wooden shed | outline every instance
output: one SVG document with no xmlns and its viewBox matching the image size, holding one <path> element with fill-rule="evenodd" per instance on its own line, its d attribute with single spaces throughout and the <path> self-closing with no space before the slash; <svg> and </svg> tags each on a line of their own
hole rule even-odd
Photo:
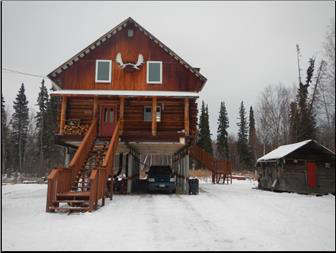
<svg viewBox="0 0 336 253">
<path fill-rule="evenodd" d="M 330 193 L 335 194 L 335 153 L 313 140 L 307 140 L 300 142 L 281 146 L 267 154 L 261 157 L 257 160 L 258 182 L 258 188 L 278 191 L 282 191 L 302 193 L 309 193 L 326 194 Z"/>
</svg>

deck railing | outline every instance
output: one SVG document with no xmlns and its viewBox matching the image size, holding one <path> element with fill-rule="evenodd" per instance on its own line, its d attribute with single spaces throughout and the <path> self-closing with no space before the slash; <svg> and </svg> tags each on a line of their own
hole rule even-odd
<svg viewBox="0 0 336 253">
<path fill-rule="evenodd" d="M 50 211 L 50 207 L 55 205 L 56 197 L 57 194 L 66 192 L 71 190 L 71 186 L 75 179 L 78 172 L 84 164 L 85 162 L 91 147 L 96 137 L 97 133 L 97 124 L 98 120 L 94 119 L 91 124 L 91 125 L 79 147 L 76 152 L 68 167 L 69 168 L 56 168 L 52 169 L 52 170 L 48 176 L 48 183 L 46 211 L 48 212 Z"/>
<path fill-rule="evenodd" d="M 109 176 L 111 176 L 110 193 L 110 198 L 112 198 L 113 186 L 113 167 L 115 154 L 118 146 L 119 140 L 120 124 L 120 120 L 118 120 L 113 132 L 109 146 L 106 154 L 104 158 L 102 167 L 99 167 L 92 170 L 90 177 L 90 184 L 91 188 L 89 204 L 89 210 L 91 211 L 94 209 L 96 209 L 98 201 L 101 199 L 104 206 L 106 192 L 105 191 L 105 187 Z"/>
</svg>

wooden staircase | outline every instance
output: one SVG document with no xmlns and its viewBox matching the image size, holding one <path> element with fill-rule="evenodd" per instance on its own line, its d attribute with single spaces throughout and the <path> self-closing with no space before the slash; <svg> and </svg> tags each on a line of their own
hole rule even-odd
<svg viewBox="0 0 336 253">
<path fill-rule="evenodd" d="M 119 121 L 117 122 L 110 140 L 97 138 L 97 120 L 94 120 L 70 163 L 68 168 L 54 168 L 48 176 L 48 187 L 46 212 L 61 211 L 92 211 L 97 208 L 100 199 L 103 207 L 105 201 L 105 197 L 108 196 L 112 199 L 113 189 L 113 161 L 119 140 Z"/>
<path fill-rule="evenodd" d="M 209 153 L 196 144 L 192 144 L 189 148 L 189 153 L 194 159 L 198 161 L 205 167 L 209 170 L 212 171 L 212 183 L 219 183 L 221 179 L 223 179 L 223 183 L 227 182 L 228 183 L 232 183 L 232 165 L 231 161 L 227 160 L 218 160 L 213 157 L 212 154 Z"/>
</svg>

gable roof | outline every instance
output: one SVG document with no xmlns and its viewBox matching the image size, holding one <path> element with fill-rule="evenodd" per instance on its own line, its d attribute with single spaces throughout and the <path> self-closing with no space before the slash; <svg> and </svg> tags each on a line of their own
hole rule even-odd
<svg viewBox="0 0 336 253">
<path fill-rule="evenodd" d="M 202 81 L 202 85 L 200 89 L 201 91 L 204 86 L 207 80 L 203 75 L 199 73 L 200 68 L 195 68 L 190 65 L 164 44 L 154 36 L 135 21 L 130 17 L 129 17 L 118 25 L 103 35 L 95 41 L 64 63 L 55 69 L 50 73 L 46 76 L 50 79 L 53 80 L 57 75 L 61 73 L 65 70 L 69 68 L 81 58 L 88 54 L 95 49 L 105 42 L 112 38 L 116 33 L 120 31 L 127 26 L 128 23 L 134 23 L 135 27 L 151 40 L 152 40 L 157 44 L 166 52 L 171 55 L 171 56 Z"/>
<path fill-rule="evenodd" d="M 296 150 L 312 142 L 316 145 L 317 145 L 322 149 L 328 153 L 335 155 L 334 152 L 333 152 L 322 145 L 318 143 L 314 140 L 310 139 L 311 140 L 307 140 L 300 142 L 291 144 L 280 146 L 274 150 L 261 157 L 256 161 L 259 162 L 263 162 L 273 160 L 277 160 L 286 156 L 292 153 Z"/>
</svg>

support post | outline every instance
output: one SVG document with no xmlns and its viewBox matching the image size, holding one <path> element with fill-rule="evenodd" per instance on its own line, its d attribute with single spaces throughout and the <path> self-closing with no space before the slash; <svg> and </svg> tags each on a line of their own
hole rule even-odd
<svg viewBox="0 0 336 253">
<path fill-rule="evenodd" d="M 69 147 L 66 147 L 65 150 L 65 162 L 64 166 L 67 168 L 70 162 L 70 152 Z"/>
<path fill-rule="evenodd" d="M 184 105 L 184 124 L 185 132 L 185 136 L 189 136 L 189 99 L 187 98 L 185 98 Z"/>
<path fill-rule="evenodd" d="M 64 129 L 66 118 L 67 101 L 67 97 L 64 95 L 62 96 L 61 113 L 60 126 L 60 130 L 59 132 L 62 136 L 64 133 Z"/>
<path fill-rule="evenodd" d="M 157 135 L 157 125 L 156 118 L 157 108 L 156 110 L 157 106 L 157 97 L 153 97 L 152 100 L 152 135 L 155 136 Z"/>
<path fill-rule="evenodd" d="M 126 168 L 128 171 L 127 189 L 127 193 L 131 193 L 132 191 L 132 185 L 133 169 L 132 171 L 133 163 L 133 159 L 132 155 L 128 154 L 126 156 Z"/>
<path fill-rule="evenodd" d="M 185 193 L 188 194 L 189 192 L 189 155 L 186 155 L 185 158 L 185 162 L 186 164 L 185 169 L 186 185 L 186 189 Z"/>
<path fill-rule="evenodd" d="M 93 114 L 92 118 L 93 120 L 98 117 L 98 97 L 96 96 L 94 97 L 93 108 Z"/>
<path fill-rule="evenodd" d="M 120 111 L 119 109 L 120 115 L 119 114 L 120 120 L 120 134 L 121 136 L 123 132 L 124 122 L 124 105 L 125 97 L 120 97 Z"/>
</svg>

